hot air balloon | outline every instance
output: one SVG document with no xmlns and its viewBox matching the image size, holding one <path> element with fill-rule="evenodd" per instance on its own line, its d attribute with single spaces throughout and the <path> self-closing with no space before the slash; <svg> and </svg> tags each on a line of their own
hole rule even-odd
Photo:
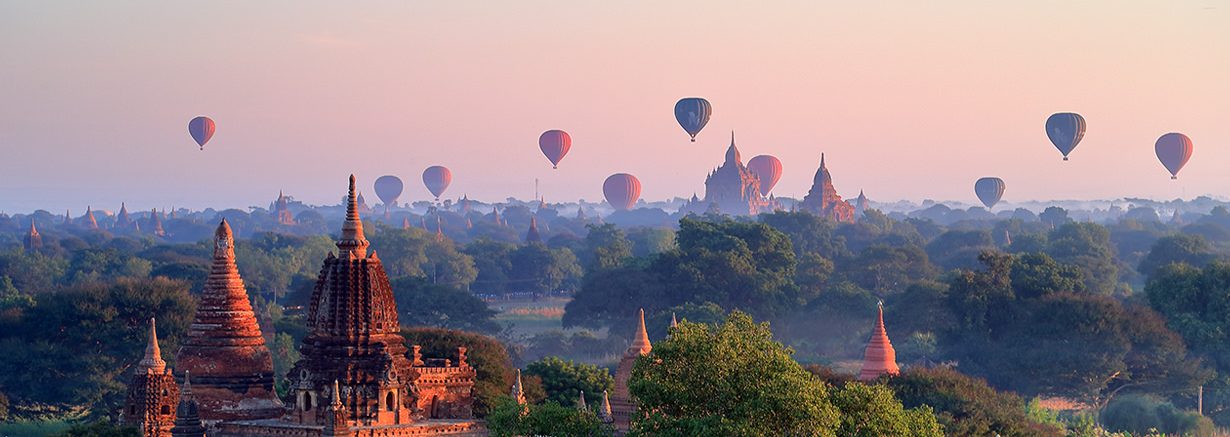
<svg viewBox="0 0 1230 437">
<path fill-rule="evenodd" d="M 1163 135 L 1156 141 L 1155 150 L 1158 159 L 1171 174 L 1173 179 L 1177 179 L 1177 174 L 1191 158 L 1193 151 L 1193 144 L 1190 138 L 1181 133 L 1168 133 Z"/>
<path fill-rule="evenodd" d="M 631 209 L 635 204 L 641 192 L 641 185 L 639 181 L 635 176 L 624 173 L 618 173 L 610 176 L 606 179 L 603 185 L 603 191 L 606 199 L 615 209 L 623 211 Z"/>
<path fill-rule="evenodd" d="M 424 184 L 431 193 L 435 196 L 437 201 L 450 184 L 452 176 L 450 170 L 443 166 L 431 166 L 424 171 L 422 176 Z"/>
<path fill-rule="evenodd" d="M 675 106 L 675 116 L 678 122 L 681 126 L 690 136 L 692 142 L 695 142 L 695 137 L 706 125 L 712 113 L 712 106 L 708 101 L 702 98 L 694 97 L 679 100 Z"/>
<path fill-rule="evenodd" d="M 403 183 L 398 177 L 390 175 L 386 175 L 377 178 L 374 184 L 374 188 L 377 195 L 386 207 L 386 214 L 390 206 L 395 206 L 399 197 L 403 190 Z"/>
<path fill-rule="evenodd" d="M 190 121 L 188 127 L 189 132 L 192 137 L 198 144 L 202 151 L 204 146 L 210 139 L 216 130 L 216 126 L 213 120 L 205 116 L 198 116 Z"/>
<path fill-rule="evenodd" d="M 763 196 L 767 196 L 772 189 L 779 180 L 782 173 L 782 165 L 779 159 L 770 155 L 758 155 L 750 159 L 747 164 L 748 169 L 760 179 L 760 191 Z"/>
<path fill-rule="evenodd" d="M 1081 115 L 1074 113 L 1057 113 L 1052 115 L 1047 119 L 1046 126 L 1047 135 L 1056 148 L 1063 154 L 1063 160 L 1067 162 L 1068 156 L 1082 139 L 1086 128 L 1086 123 L 1084 119 Z"/>
<path fill-rule="evenodd" d="M 990 210 L 1000 200 L 1005 190 L 1006 186 L 1005 182 L 1001 179 L 996 177 L 985 177 L 977 180 L 974 187 L 976 195 L 985 206 Z"/>
<path fill-rule="evenodd" d="M 570 136 L 567 132 L 560 130 L 548 130 L 541 135 L 539 139 L 540 148 L 543 153 L 551 162 L 554 168 L 558 168 L 559 163 L 569 151 L 571 146 L 571 140 Z"/>
</svg>

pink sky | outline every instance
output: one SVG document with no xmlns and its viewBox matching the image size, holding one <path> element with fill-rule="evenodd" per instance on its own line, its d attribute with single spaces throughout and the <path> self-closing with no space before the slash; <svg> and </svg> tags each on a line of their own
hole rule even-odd
<svg viewBox="0 0 1230 437">
<path fill-rule="evenodd" d="M 767 152 L 785 163 L 775 194 L 800 197 L 807 191 L 821 152 L 826 153 L 840 193 L 851 198 L 862 188 L 873 201 L 947 199 L 974 202 L 973 181 L 982 176 L 1001 176 L 1008 184 L 1004 200 L 1230 195 L 1230 7 L 1215 1 L 998 2 L 568 1 L 497 2 L 238 2 L 2 2 L 0 10 L 0 211 L 115 209 L 124 200 L 133 208 L 266 205 L 280 189 L 310 203 L 335 203 L 344 193 L 346 175 L 355 171 L 368 192 L 375 177 L 395 173 L 408 183 L 403 202 L 429 198 L 419 179 L 423 168 L 437 164 L 451 167 L 455 178 L 447 194 L 490 200 L 532 197 L 535 177 L 548 201 L 598 200 L 605 177 L 618 171 L 636 174 L 648 200 L 703 193 L 703 176 L 721 161 L 732 128 L 745 159 Z M 1041 128 L 1048 114 L 1077 111 L 1088 120 L 1087 136 L 1065 164 Z M 1170 130 L 1184 132 L 1196 143 L 1194 157 L 1174 183 L 1153 155 L 1153 141 Z M 692 144 L 671 116 L 674 102 L 684 96 L 706 96 L 714 106 L 714 118 Z M 537 136 L 546 129 L 565 129 L 574 138 L 572 151 L 555 171 L 537 149 Z M 189 118 L 204 114 L 217 120 L 218 132 L 202 153 L 185 132 Z"/>
</svg>

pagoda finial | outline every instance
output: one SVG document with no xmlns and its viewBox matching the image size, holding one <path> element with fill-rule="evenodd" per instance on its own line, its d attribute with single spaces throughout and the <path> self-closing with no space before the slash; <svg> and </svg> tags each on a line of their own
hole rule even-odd
<svg viewBox="0 0 1230 437">
<path fill-rule="evenodd" d="M 233 232 L 226 219 L 223 217 L 215 232 L 214 240 L 215 244 L 214 253 L 214 260 L 234 259 L 234 245 Z"/>
<path fill-rule="evenodd" d="M 579 396 L 576 406 L 577 409 L 583 412 L 588 410 L 585 398 L 585 394 L 583 390 L 581 390 Z"/>
<path fill-rule="evenodd" d="M 336 410 L 340 410 L 343 406 L 340 397 L 340 393 L 338 380 L 335 379 L 333 383 L 333 389 L 331 393 L 331 397 L 332 397 L 330 405 L 331 409 Z"/>
<path fill-rule="evenodd" d="M 734 132 L 732 129 L 731 136 L 731 142 L 727 151 L 725 159 L 727 163 L 735 162 L 740 164 L 741 160 L 741 156 L 735 144 Z"/>
<path fill-rule="evenodd" d="M 190 371 L 186 370 L 184 372 L 184 382 L 181 388 L 181 399 L 183 399 L 191 396 L 191 392 Z"/>
<path fill-rule="evenodd" d="M 820 168 L 825 168 L 825 155 L 822 151 L 822 154 L 820 162 Z"/>
<path fill-rule="evenodd" d="M 155 318 L 150 318 L 150 326 L 149 337 L 144 357 L 139 363 L 139 368 L 144 370 L 148 373 L 161 373 L 165 371 L 166 363 L 162 359 L 159 345 L 157 339 Z"/>
<path fill-rule="evenodd" d="M 634 335 L 632 344 L 629 347 L 625 355 L 637 354 L 638 355 L 646 355 L 652 350 L 652 346 L 647 334 L 644 316 L 644 310 L 640 308 L 638 316 L 638 324 Z"/>
<path fill-rule="evenodd" d="M 352 174 L 349 179 L 349 185 L 346 218 L 343 224 L 341 238 L 337 243 L 339 250 L 343 252 L 352 252 L 356 258 L 362 258 L 366 256 L 366 250 L 369 244 L 364 235 L 362 223 L 358 210 L 358 200 L 356 192 L 356 183 L 355 176 Z"/>
<path fill-rule="evenodd" d="M 676 328 L 678 327 L 678 323 L 676 317 L 676 315 L 673 311 L 671 321 L 670 328 Z"/>
</svg>

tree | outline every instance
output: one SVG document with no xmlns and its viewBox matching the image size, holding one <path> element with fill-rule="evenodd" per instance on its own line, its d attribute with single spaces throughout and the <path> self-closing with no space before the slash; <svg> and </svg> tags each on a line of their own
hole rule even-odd
<svg viewBox="0 0 1230 437">
<path fill-rule="evenodd" d="M 806 212 L 792 212 L 776 211 L 770 214 L 762 214 L 760 218 L 761 222 L 788 236 L 796 253 L 800 255 L 806 253 L 816 253 L 828 259 L 837 259 L 846 255 L 847 251 L 844 239 L 835 234 L 836 223 Z"/>
<path fill-rule="evenodd" d="M 586 271 L 593 271 L 617 267 L 626 259 L 632 257 L 632 243 L 626 238 L 625 233 L 614 225 L 609 223 L 600 225 L 585 225 L 588 232 L 584 240 L 584 255 L 582 261 Z"/>
<path fill-rule="evenodd" d="M 934 270 L 929 263 L 927 254 L 916 246 L 892 247 L 881 245 L 874 245 L 860 252 L 858 256 L 846 263 L 844 270 L 846 276 L 861 287 L 883 295 L 898 292 L 913 282 L 929 278 L 934 275 Z"/>
<path fill-rule="evenodd" d="M 492 412 L 487 418 L 487 426 L 492 436 L 499 437 L 530 436 L 558 436 L 601 437 L 614 435 L 612 427 L 604 423 L 591 411 L 580 411 L 575 408 L 562 406 L 554 402 L 538 405 L 522 405 L 505 395 L 500 399 Z"/>
<path fill-rule="evenodd" d="M 646 416 L 633 422 L 633 432 L 637 435 L 683 436 L 688 435 L 742 436 L 783 435 L 835 435 L 839 420 L 837 409 L 828 400 L 828 389 L 824 383 L 809 373 L 790 357 L 790 350 L 774 340 L 767 324 L 757 324 L 746 314 L 734 311 L 720 327 L 682 321 L 667 339 L 656 344 L 652 352 L 636 361 L 629 386 L 631 393 L 638 401 L 638 411 Z"/>
<path fill-rule="evenodd" d="M 40 403 L 57 406 L 77 407 L 84 406 L 101 413 L 117 408 L 122 401 L 128 369 L 140 360 L 148 340 L 150 317 L 156 317 L 164 359 L 170 360 L 191 320 L 195 306 L 185 283 L 161 278 L 148 279 L 120 278 L 111 283 L 78 283 L 57 292 L 42 294 L 16 326 L 0 334 L 0 349 L 7 352 L 0 356 L 0 385 L 16 404 Z"/>
<path fill-rule="evenodd" d="M 1081 281 L 1082 277 L 1080 270 L 1074 266 L 1060 264 L 1044 253 L 1027 253 L 1018 256 L 1012 261 L 1010 277 L 1012 289 L 1018 298 L 1036 298 L 1051 294 L 1065 291 L 1069 292 L 1080 293 L 1085 291 L 1085 284 Z"/>
<path fill-rule="evenodd" d="M 971 268 L 976 267 L 978 255 L 983 251 L 995 249 L 994 242 L 989 232 L 985 230 L 949 230 L 930 242 L 926 247 L 926 253 L 938 265 L 943 269 L 964 268 Z"/>
<path fill-rule="evenodd" d="M 881 385 L 868 385 L 851 381 L 832 393 L 832 402 L 840 411 L 840 425 L 837 432 L 839 436 L 861 437 L 902 436 L 925 437 L 929 436 L 942 437 L 944 433 L 930 407 L 925 405 L 906 410 L 888 387 Z"/>
<path fill-rule="evenodd" d="M 570 288 L 575 287 L 579 281 L 582 271 L 573 253 L 566 248 L 552 249 L 541 243 L 529 243 L 518 248 L 510 254 L 511 270 L 509 277 L 518 290 L 536 292 L 550 292 L 559 290 L 563 287 Z"/>
<path fill-rule="evenodd" d="M 480 293 L 497 294 L 502 294 L 509 291 L 509 276 L 513 269 L 511 260 L 513 251 L 518 247 L 512 244 L 482 238 L 470 243 L 465 248 L 463 252 L 470 256 L 474 261 L 474 265 L 477 271 L 476 278 L 472 286 L 473 290 Z"/>
<path fill-rule="evenodd" d="M 586 394 L 587 405 L 599 405 L 602 399 L 602 393 L 613 388 L 614 380 L 607 369 L 588 364 L 565 361 L 557 357 L 546 357 L 541 360 L 528 364 L 525 370 L 525 374 L 539 377 L 546 392 L 547 400 L 566 406 L 573 406 L 582 392 Z"/>
<path fill-rule="evenodd" d="M 1043 212 L 1039 214 L 1039 219 L 1044 223 L 1054 228 L 1059 227 L 1072 221 L 1068 217 L 1068 212 L 1063 208 L 1055 206 L 1051 206 L 1046 208 Z"/>
<path fill-rule="evenodd" d="M 1050 233 L 1047 254 L 1059 262 L 1076 266 L 1085 274 L 1083 281 L 1087 290 L 1096 294 L 1109 295 L 1114 291 L 1118 280 L 1118 269 L 1114 261 L 1114 252 L 1110 243 L 1108 231 L 1102 226 L 1092 223 L 1069 223 L 1054 230 Z"/>
<path fill-rule="evenodd" d="M 1145 275 L 1152 276 L 1161 267 L 1174 263 L 1184 263 L 1196 267 L 1202 267 L 1215 258 L 1211 247 L 1207 241 L 1199 235 L 1179 234 L 1158 239 L 1146 255 L 1141 261 L 1137 271 Z"/>
<path fill-rule="evenodd" d="M 477 377 L 473 390 L 474 398 L 474 411 L 477 416 L 482 417 L 489 413 L 501 396 L 506 396 L 513 381 L 513 365 L 507 349 L 499 340 L 488 336 L 469 332 L 438 328 L 402 328 L 402 334 L 408 345 L 421 345 L 421 353 L 427 357 L 456 357 L 458 347 L 467 347 L 468 363 L 476 369 Z"/>
<path fill-rule="evenodd" d="M 685 218 L 680 221 L 680 229 L 677 235 L 679 249 L 659 255 L 651 266 L 667 293 L 668 305 L 687 303 L 714 302 L 726 309 L 737 309 L 765 317 L 804 304 L 793 281 L 796 260 L 790 241 L 785 235 L 764 224 L 735 222 L 728 219 L 716 222 L 706 222 Z"/>
<path fill-rule="evenodd" d="M 497 313 L 489 308 L 486 303 L 472 294 L 449 286 L 432 284 L 421 278 L 407 277 L 391 281 L 395 301 L 399 310 L 399 321 L 404 326 L 429 326 L 480 332 L 490 334 L 499 332 L 501 327 L 492 319 Z"/>
<path fill-rule="evenodd" d="M 997 392 L 982 380 L 967 376 L 948 368 L 929 368 L 914 367 L 906 369 L 899 377 L 890 378 L 887 384 L 894 392 L 905 408 L 931 407 L 947 435 L 957 437 L 980 437 L 994 435 L 1035 437 L 1063 435 L 1062 430 L 1030 421 L 1026 416 L 1024 402 L 1014 394 Z"/>
</svg>

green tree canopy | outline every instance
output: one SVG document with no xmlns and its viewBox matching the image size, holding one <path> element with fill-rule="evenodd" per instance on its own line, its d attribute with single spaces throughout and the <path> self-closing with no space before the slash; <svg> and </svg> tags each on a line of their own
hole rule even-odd
<svg viewBox="0 0 1230 437">
<path fill-rule="evenodd" d="M 757 324 L 746 314 L 734 311 L 720 327 L 682 321 L 667 339 L 658 343 L 650 354 L 637 360 L 630 384 L 631 393 L 638 401 L 638 410 L 647 416 L 632 424 L 636 435 L 674 436 L 696 436 L 835 435 L 839 422 L 838 411 L 828 399 L 828 389 L 824 383 L 809 373 L 790 357 L 790 350 L 774 340 L 767 324 Z"/>
<path fill-rule="evenodd" d="M 547 357 L 526 366 L 525 374 L 539 377 L 546 392 L 547 400 L 552 401 L 564 406 L 574 406 L 582 391 L 586 394 L 587 405 L 599 405 L 602 399 L 602 393 L 613 388 L 614 380 L 607 369 L 588 364 L 565 361 L 557 357 Z"/>
</svg>

